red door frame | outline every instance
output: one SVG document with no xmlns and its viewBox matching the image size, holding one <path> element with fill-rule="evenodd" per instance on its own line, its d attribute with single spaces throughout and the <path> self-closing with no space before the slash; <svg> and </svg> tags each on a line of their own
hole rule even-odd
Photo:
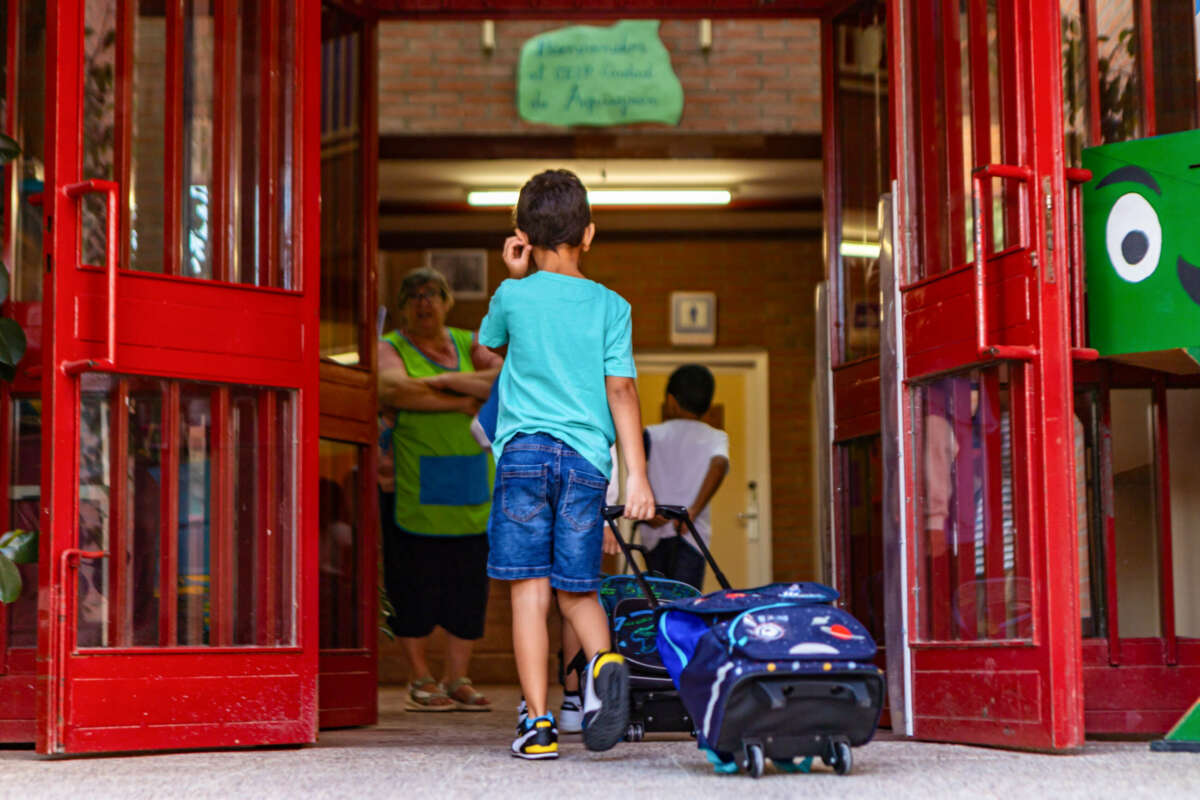
<svg viewBox="0 0 1200 800">
<path fill-rule="evenodd" d="M 1022 210 L 1006 214 L 1006 229 L 1020 228 L 1020 242 L 994 255 L 983 231 L 984 214 L 976 213 L 976 265 L 943 264 L 931 267 L 942 237 L 962 231 L 928 212 L 958 192 L 960 200 L 947 205 L 950 219 L 963 204 L 961 183 L 939 171 L 963 163 L 927 149 L 922 160 L 926 171 L 918 177 L 906 166 L 898 169 L 901 246 L 908 276 L 901 279 L 905 349 L 903 376 L 909 388 L 920 378 L 1006 358 L 1013 376 L 1012 405 L 1018 558 L 1027 557 L 1033 615 L 1032 633 L 1026 641 L 920 641 L 911 624 L 912 731 L 920 738 L 1055 750 L 1080 747 L 1083 737 L 1082 681 L 1078 625 L 1054 626 L 1054 620 L 1078 620 L 1074 550 L 1074 493 L 1064 476 L 1073 476 L 1073 450 L 1056 444 L 1074 438 L 1064 248 L 1052 249 L 1053 238 L 1063 242 L 1065 193 L 1060 96 L 1061 71 L 1058 9 L 1026 0 L 1013 0 L 1011 17 L 999 16 L 1005 153 L 1018 167 L 1000 167 L 976 174 L 976 191 L 990 209 L 991 176 L 1021 179 Z M 894 131 L 914 120 L 913 138 L 924 147 L 942 123 L 931 117 L 935 78 L 947 80 L 945 120 L 962 119 L 957 69 L 919 69 L 915 53 L 925 60 L 938 51 L 929 27 L 909 15 L 931 7 L 908 0 L 893 2 L 892 75 L 913 75 L 920 88 L 900 79 L 894 108 Z M 958 62 L 958 3 L 945 10 L 946 57 Z M 975 91 L 972 110 L 975 131 L 990 126 L 987 91 Z M 987 54 L 986 25 L 968 26 L 973 61 Z M 918 242 L 928 272 L 914 281 L 912 246 Z M 906 554 L 908 575 L 920 575 L 914 533 Z M 903 404 L 902 431 L 915 430 L 912 401 Z M 914 164 L 899 136 L 893 164 Z M 905 600 L 910 620 L 918 619 L 917 592 L 908 591 Z M 907 530 L 919 531 L 914 502 L 906 502 Z M 915 501 L 914 466 L 905 471 L 906 495 Z M 968 4 L 974 21 L 979 22 L 988 5 L 976 0 Z M 973 83 L 987 78 L 986 60 L 981 67 L 970 67 Z M 917 97 L 921 98 L 922 121 L 916 122 Z M 980 134 L 974 141 L 976 148 L 989 140 Z M 1040 213 L 1044 194 L 1051 207 Z"/>
<path fill-rule="evenodd" d="M 216 619 L 214 646 L 152 648 L 121 646 L 86 649 L 75 644 L 74 581 L 63 580 L 80 561 L 95 556 L 76 550 L 80 372 L 93 370 L 294 390 L 297 443 L 317 441 L 317 290 L 319 283 L 319 59 L 319 23 L 314 4 L 303 4 L 296 16 L 294 176 L 296 291 L 118 270 L 121 236 L 120 187 L 128 177 L 118 173 L 119 184 L 91 183 L 91 187 L 110 192 L 107 270 L 79 265 L 79 187 L 81 175 L 83 0 L 56 0 L 48 17 L 47 67 L 46 252 L 50 266 L 45 288 L 45 347 L 43 353 L 43 505 L 39 567 L 38 752 L 59 753 L 313 742 L 316 730 L 317 586 L 303 576 L 316 575 L 316 448 L 296 449 L 293 574 L 268 570 L 258 581 L 269 591 L 281 580 L 295 580 L 294 647 L 232 647 L 222 643 L 228 628 Z M 163 554 L 162 630 L 172 631 L 174 585 L 168 536 Z M 261 430 L 271 430 L 274 393 L 263 394 Z M 178 196 L 179 176 L 168 170 L 166 197 Z M 131 73 L 118 62 L 117 83 L 128 89 Z M 285 465 L 265 469 L 267 489 Z M 180 131 L 167 122 L 168 142 Z M 109 700 L 125 698 L 118 711 Z M 164 481 L 167 498 L 175 487 Z M 177 506 L 166 503 L 167 518 Z"/>
</svg>

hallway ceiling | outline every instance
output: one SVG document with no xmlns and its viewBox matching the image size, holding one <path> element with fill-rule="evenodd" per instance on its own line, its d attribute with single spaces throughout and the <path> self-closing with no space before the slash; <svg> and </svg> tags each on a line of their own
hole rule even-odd
<svg viewBox="0 0 1200 800">
<path fill-rule="evenodd" d="M 736 219 L 753 210 L 756 224 L 786 227 L 796 225 L 802 214 L 804 227 L 819 226 L 822 173 L 820 160 L 810 159 L 674 159 L 386 159 L 379 162 L 380 230 L 401 230 L 415 227 L 469 229 L 477 222 L 491 228 L 497 215 L 506 216 L 508 210 L 467 210 L 465 193 L 472 189 L 518 189 L 529 176 L 547 168 L 567 168 L 577 173 L 589 188 L 725 188 L 734 193 L 731 209 L 657 210 L 654 216 L 661 221 L 665 214 L 676 220 L 673 227 L 704 227 L 714 224 L 735 224 Z M 648 222 L 642 213 L 633 211 L 605 210 L 605 215 L 624 227 L 641 228 Z"/>
</svg>

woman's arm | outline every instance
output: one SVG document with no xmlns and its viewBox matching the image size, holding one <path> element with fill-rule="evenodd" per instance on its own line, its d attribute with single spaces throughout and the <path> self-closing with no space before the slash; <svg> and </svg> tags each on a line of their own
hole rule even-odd
<svg viewBox="0 0 1200 800">
<path fill-rule="evenodd" d="M 436 389 L 467 395 L 482 401 L 487 399 L 501 367 L 496 367 L 482 371 L 463 373 L 445 373 L 423 380 Z"/>
<path fill-rule="evenodd" d="M 382 407 L 413 411 L 456 411 L 473 416 L 480 404 L 477 398 L 444 392 L 424 379 L 414 379 L 409 376 L 401 358 L 387 342 L 381 341 L 378 346 L 378 400 Z"/>
</svg>

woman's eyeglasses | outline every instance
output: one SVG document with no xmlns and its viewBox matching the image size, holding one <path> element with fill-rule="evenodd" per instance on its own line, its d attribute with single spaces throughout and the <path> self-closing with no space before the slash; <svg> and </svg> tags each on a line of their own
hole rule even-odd
<svg viewBox="0 0 1200 800">
<path fill-rule="evenodd" d="M 409 295 L 407 298 L 415 302 L 418 302 L 422 300 L 427 300 L 431 301 L 444 298 L 444 294 L 439 290 L 431 290 L 427 291 L 416 292 Z"/>
</svg>

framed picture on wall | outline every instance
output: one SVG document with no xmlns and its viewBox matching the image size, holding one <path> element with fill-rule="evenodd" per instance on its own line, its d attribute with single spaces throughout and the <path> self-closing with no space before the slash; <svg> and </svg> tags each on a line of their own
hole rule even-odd
<svg viewBox="0 0 1200 800">
<path fill-rule="evenodd" d="M 488 298 L 487 271 L 487 251 L 483 249 L 431 249 L 425 251 L 425 266 L 435 269 L 444 275 L 456 300 L 480 300 Z"/>
</svg>

